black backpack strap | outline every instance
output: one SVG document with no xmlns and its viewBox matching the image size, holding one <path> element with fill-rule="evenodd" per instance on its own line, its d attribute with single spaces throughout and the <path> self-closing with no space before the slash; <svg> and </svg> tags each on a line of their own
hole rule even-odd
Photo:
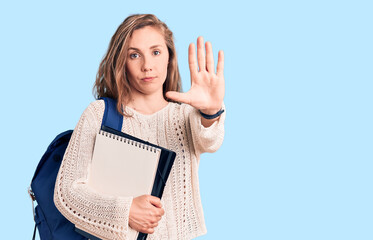
<svg viewBox="0 0 373 240">
<path fill-rule="evenodd" d="M 34 231 L 33 235 L 32 240 L 35 240 L 36 233 L 37 227 L 36 222 L 35 224 Z"/>
<path fill-rule="evenodd" d="M 118 112 L 117 109 L 117 104 L 116 100 L 106 97 L 102 97 L 104 98 L 99 98 L 105 101 L 105 109 L 101 126 L 106 126 L 112 128 L 116 130 L 121 131 L 122 127 L 123 119 L 123 115 Z"/>
</svg>

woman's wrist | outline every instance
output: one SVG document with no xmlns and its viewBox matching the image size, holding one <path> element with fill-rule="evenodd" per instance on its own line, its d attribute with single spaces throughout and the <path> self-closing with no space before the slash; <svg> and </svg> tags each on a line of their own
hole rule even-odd
<svg viewBox="0 0 373 240">
<path fill-rule="evenodd" d="M 208 119 L 214 119 L 220 116 L 224 111 L 224 109 L 222 108 L 219 110 L 215 110 L 203 111 L 199 110 L 200 113 L 203 118 Z"/>
</svg>

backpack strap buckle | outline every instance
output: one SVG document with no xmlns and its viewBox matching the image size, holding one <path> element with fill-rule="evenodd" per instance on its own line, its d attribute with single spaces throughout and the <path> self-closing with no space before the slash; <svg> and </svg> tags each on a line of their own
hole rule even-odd
<svg viewBox="0 0 373 240">
<path fill-rule="evenodd" d="M 35 195 L 32 190 L 30 185 L 28 188 L 28 193 L 31 198 L 32 202 L 32 207 L 34 222 L 35 220 L 35 214 L 34 201 L 36 200 Z"/>
<path fill-rule="evenodd" d="M 37 200 L 35 198 L 34 192 L 33 194 L 32 190 L 30 185 L 28 188 L 28 193 L 32 200 L 33 201 Z"/>
</svg>

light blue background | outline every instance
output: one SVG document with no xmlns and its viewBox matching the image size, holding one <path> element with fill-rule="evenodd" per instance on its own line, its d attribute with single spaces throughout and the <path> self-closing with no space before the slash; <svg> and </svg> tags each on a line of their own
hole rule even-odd
<svg viewBox="0 0 373 240">
<path fill-rule="evenodd" d="M 190 85 L 186 47 L 200 35 L 212 42 L 215 55 L 220 48 L 225 51 L 226 104 L 227 108 L 226 135 L 223 146 L 216 154 L 203 154 L 199 172 L 201 192 L 208 234 L 197 239 L 311 240 L 373 239 L 372 176 L 373 117 L 372 112 L 373 50 L 372 43 L 373 7 L 370 1 L 229 1 L 126 1 L 60 1 L 14 1 L 0 4 L 0 27 L 1 111 L 1 163 L 0 168 L 1 200 L 1 239 L 30 239 L 33 231 L 31 204 L 27 189 L 37 164 L 50 141 L 60 132 L 74 127 L 84 109 L 93 99 L 91 91 L 98 66 L 117 27 L 131 13 L 154 13 L 174 31 L 184 90 L 188 90 Z"/>
</svg>

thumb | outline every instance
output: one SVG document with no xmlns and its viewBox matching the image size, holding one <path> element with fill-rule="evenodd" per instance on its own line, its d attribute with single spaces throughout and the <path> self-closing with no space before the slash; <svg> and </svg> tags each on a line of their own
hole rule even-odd
<svg viewBox="0 0 373 240">
<path fill-rule="evenodd" d="M 190 97 L 188 93 L 182 93 L 174 91 L 169 91 L 167 92 L 166 93 L 166 97 L 174 101 L 183 103 L 190 104 L 191 102 Z"/>
<path fill-rule="evenodd" d="M 159 208 L 163 207 L 162 206 L 160 199 L 158 197 L 150 196 L 149 197 L 149 202 L 153 205 Z"/>
</svg>

